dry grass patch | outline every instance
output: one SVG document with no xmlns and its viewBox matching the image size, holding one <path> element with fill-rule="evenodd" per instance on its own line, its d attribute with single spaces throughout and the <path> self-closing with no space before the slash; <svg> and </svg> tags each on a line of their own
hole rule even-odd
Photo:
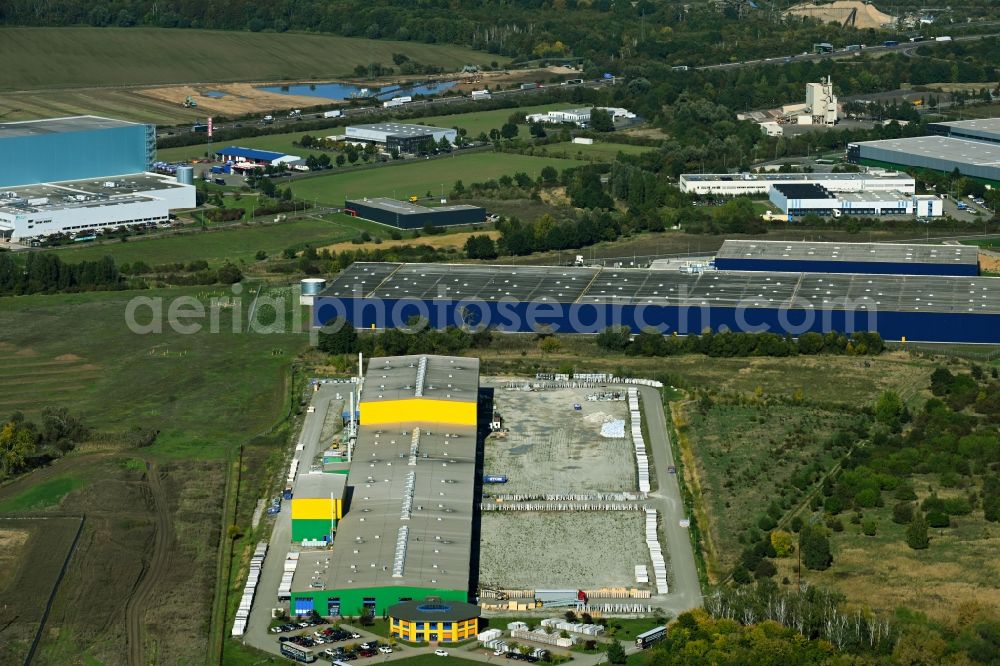
<svg viewBox="0 0 1000 666">
<path fill-rule="evenodd" d="M 377 244 L 372 242 L 359 244 L 348 242 L 337 243 L 321 247 L 319 251 L 328 250 L 332 253 L 362 249 L 386 249 L 406 246 L 425 245 L 438 249 L 452 248 L 461 250 L 470 236 L 477 235 L 486 235 L 495 240 L 500 237 L 500 232 L 493 230 L 484 230 L 482 231 L 453 233 L 440 235 L 422 236 L 418 238 L 403 238 L 399 240 L 384 240 Z"/>
</svg>

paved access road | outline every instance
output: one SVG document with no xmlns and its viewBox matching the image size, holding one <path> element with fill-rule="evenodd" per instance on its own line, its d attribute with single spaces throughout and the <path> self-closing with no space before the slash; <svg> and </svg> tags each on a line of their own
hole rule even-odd
<svg viewBox="0 0 1000 666">
<path fill-rule="evenodd" d="M 288 553 L 291 549 L 291 502 L 283 501 L 280 513 L 276 517 L 267 554 L 264 561 L 244 639 L 245 643 L 259 649 L 278 654 L 277 636 L 268 633 L 272 608 L 278 607 L 277 592 L 283 571 L 283 564 Z M 303 451 L 296 451 L 295 455 L 300 461 L 300 473 L 308 473 L 310 464 L 324 448 L 320 438 L 328 409 L 341 410 L 348 398 L 348 392 L 354 388 L 353 384 L 337 383 L 332 384 L 320 384 L 320 389 L 312 394 L 311 405 L 315 407 L 314 413 L 306 413 L 298 441 L 303 447 Z M 227 637 L 231 626 L 226 626 Z M 337 394 L 342 396 L 341 401 L 336 398 Z"/>
<path fill-rule="evenodd" d="M 639 387 L 641 402 L 640 407 L 645 417 L 650 440 L 649 445 L 652 454 L 657 490 L 649 495 L 647 503 L 656 508 L 662 519 L 662 528 L 666 542 L 669 594 L 654 596 L 650 602 L 675 615 L 702 605 L 702 594 L 693 549 L 687 529 L 680 526 L 681 519 L 687 518 L 677 476 L 668 472 L 668 467 L 675 464 L 661 393 L 657 388 Z"/>
</svg>

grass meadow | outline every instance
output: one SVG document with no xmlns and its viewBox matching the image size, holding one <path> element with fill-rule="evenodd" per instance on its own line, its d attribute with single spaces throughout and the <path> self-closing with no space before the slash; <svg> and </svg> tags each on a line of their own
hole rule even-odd
<svg viewBox="0 0 1000 666">
<path fill-rule="evenodd" d="M 462 180 L 466 186 L 522 171 L 535 179 L 544 167 L 552 166 L 559 170 L 581 165 L 580 161 L 551 158 L 543 158 L 503 153 L 457 153 L 452 156 L 432 160 L 403 162 L 368 170 L 329 174 L 293 182 L 291 186 L 296 198 L 328 205 L 343 206 L 345 198 L 356 198 L 385 196 L 403 199 L 412 195 L 424 196 L 428 191 L 434 196 L 449 194 L 456 180 Z"/>
<path fill-rule="evenodd" d="M 99 259 L 104 256 L 111 256 L 120 264 L 141 260 L 151 265 L 204 259 L 214 267 L 229 261 L 234 263 L 253 262 L 256 253 L 262 249 L 270 257 L 279 255 L 285 248 L 326 245 L 349 240 L 358 236 L 362 230 L 385 231 L 385 227 L 339 214 L 327 216 L 323 219 L 309 218 L 268 225 L 250 224 L 223 228 L 202 232 L 185 232 L 167 236 L 145 239 L 131 239 L 125 243 L 118 242 L 61 249 L 57 250 L 59 257 L 68 262 Z"/>
<path fill-rule="evenodd" d="M 98 432 L 122 432 L 136 425 L 160 431 L 151 453 L 160 456 L 209 459 L 224 457 L 238 443 L 271 426 L 281 415 L 287 398 L 286 372 L 294 357 L 307 346 L 305 333 L 247 333 L 247 312 L 253 298 L 254 288 L 244 285 L 238 306 L 211 309 L 209 299 L 234 296 L 228 288 L 214 287 L 153 290 L 138 292 L 100 292 L 47 296 L 41 295 L 0 299 L 0 384 L 19 387 L 0 396 L 0 414 L 21 411 L 33 418 L 46 406 L 64 406 L 83 417 Z M 135 320 L 150 323 L 153 309 L 162 307 L 164 321 L 172 300 L 183 295 L 194 299 L 204 307 L 207 316 L 201 322 L 206 330 L 185 336 L 164 323 L 163 333 L 136 334 L 126 324 L 126 309 L 133 298 L 153 299 L 136 312 Z M 262 324 L 275 313 L 265 308 L 257 313 Z M 213 313 L 218 322 L 218 333 L 208 332 Z M 56 490 L 45 488 L 38 501 L 42 501 Z M 290 289 L 273 291 L 290 299 Z M 234 312 L 240 316 L 234 326 Z"/>
</svg>

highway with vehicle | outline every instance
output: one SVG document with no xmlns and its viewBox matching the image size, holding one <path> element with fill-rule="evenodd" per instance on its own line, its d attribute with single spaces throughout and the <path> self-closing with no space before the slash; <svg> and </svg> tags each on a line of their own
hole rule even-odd
<svg viewBox="0 0 1000 666">
<path fill-rule="evenodd" d="M 999 32 L 988 34 L 959 36 L 945 41 L 937 41 L 930 39 L 917 42 L 901 41 L 896 44 L 882 44 L 869 46 L 857 45 L 862 48 L 842 48 L 824 52 L 809 52 L 792 55 L 779 56 L 745 61 L 698 66 L 690 68 L 697 70 L 723 70 L 765 65 L 782 65 L 798 62 L 852 58 L 859 55 L 892 53 L 897 52 L 906 52 L 920 47 L 940 45 L 945 43 L 974 41 L 998 36 Z"/>
</svg>

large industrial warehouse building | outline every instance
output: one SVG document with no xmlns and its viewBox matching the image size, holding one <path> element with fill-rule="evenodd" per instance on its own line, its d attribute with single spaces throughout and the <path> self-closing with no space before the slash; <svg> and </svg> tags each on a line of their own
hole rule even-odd
<svg viewBox="0 0 1000 666">
<path fill-rule="evenodd" d="M 771 185 L 768 199 L 783 212 L 793 216 L 799 216 L 812 213 L 825 216 L 842 214 L 863 216 L 908 215 L 921 211 L 922 215 L 933 216 L 941 215 L 942 207 L 940 199 L 931 195 L 911 195 L 900 192 L 869 191 L 833 193 L 820 185 L 791 183 Z"/>
<path fill-rule="evenodd" d="M 0 124 L 0 187 L 87 179 L 149 171 L 155 159 L 156 142 L 155 125 L 140 124 L 94 116 L 71 117 L 4 123 Z"/>
<path fill-rule="evenodd" d="M 359 200 L 345 200 L 345 210 L 348 214 L 402 229 L 420 229 L 426 225 L 443 226 L 484 223 L 486 219 L 486 210 L 481 207 L 469 205 L 457 205 L 429 207 L 387 198 L 366 199 Z"/>
<path fill-rule="evenodd" d="M 479 371 L 478 359 L 422 355 L 371 359 L 360 393 L 360 424 L 347 484 L 350 488 L 350 506 L 339 521 L 333 550 L 302 552 L 292 581 L 292 613 L 302 615 L 314 610 L 323 615 L 385 614 L 395 604 L 435 597 L 444 601 L 467 602 L 472 583 L 473 525 L 476 484 Z"/>
<path fill-rule="evenodd" d="M 421 143 L 428 139 L 438 144 L 443 137 L 450 143 L 454 144 L 457 139 L 457 130 L 450 128 L 444 128 L 420 125 L 387 122 L 379 123 L 346 126 L 344 138 L 349 141 L 355 141 L 369 143 L 374 143 L 390 151 L 396 149 L 402 152 L 415 152 Z"/>
<path fill-rule="evenodd" d="M 121 176 L 108 176 L 97 179 L 54 183 L 44 183 L 0 189 L 0 237 L 15 241 L 63 233 L 78 234 L 138 225 L 154 225 L 168 222 L 170 210 L 196 207 L 196 189 L 192 186 L 177 182 L 175 177 L 149 173 L 134 173 Z"/>
<path fill-rule="evenodd" d="M 177 178 L 148 173 L 155 160 L 155 126 L 92 116 L 0 123 L 0 239 L 20 241 L 58 234 L 83 235 L 130 226 L 163 224 L 169 220 L 170 210 L 196 207 L 196 191 L 192 185 L 177 182 Z"/>
<path fill-rule="evenodd" d="M 985 118 L 979 119 L 932 123 L 928 124 L 928 131 L 943 136 L 995 143 L 1000 143 L 1000 118 Z"/>
<path fill-rule="evenodd" d="M 951 173 L 957 169 L 961 174 L 1000 186 L 1000 145 L 987 141 L 947 136 L 923 136 L 917 137 L 871 141 L 849 144 L 847 152 L 848 160 L 854 163 L 894 169 L 915 168 Z"/>
<path fill-rule="evenodd" d="M 831 192 L 894 192 L 915 193 L 915 179 L 907 174 L 893 171 L 875 170 L 868 173 L 769 173 L 707 174 L 681 174 L 678 185 L 682 192 L 701 195 L 742 196 L 768 194 L 772 185 L 781 184 L 810 184 L 820 186 Z"/>
<path fill-rule="evenodd" d="M 979 272 L 978 248 L 974 246 L 896 243 L 850 243 L 795 241 L 726 240 L 716 255 L 715 266 L 718 270 L 748 271 L 880 274 L 909 275 L 948 275 L 977 276 Z"/>
<path fill-rule="evenodd" d="M 506 332 L 597 333 L 612 325 L 626 325 L 636 332 L 652 327 L 667 334 L 701 333 L 704 329 L 780 333 L 877 331 L 887 340 L 982 343 L 1000 343 L 1000 278 L 981 277 L 856 274 L 738 272 L 716 271 L 691 274 L 669 270 L 384 263 L 356 263 L 340 274 L 314 302 L 313 324 L 319 326 L 344 318 L 358 328 L 400 327 L 418 316 L 439 329 L 448 325 L 487 326 Z"/>
</svg>

